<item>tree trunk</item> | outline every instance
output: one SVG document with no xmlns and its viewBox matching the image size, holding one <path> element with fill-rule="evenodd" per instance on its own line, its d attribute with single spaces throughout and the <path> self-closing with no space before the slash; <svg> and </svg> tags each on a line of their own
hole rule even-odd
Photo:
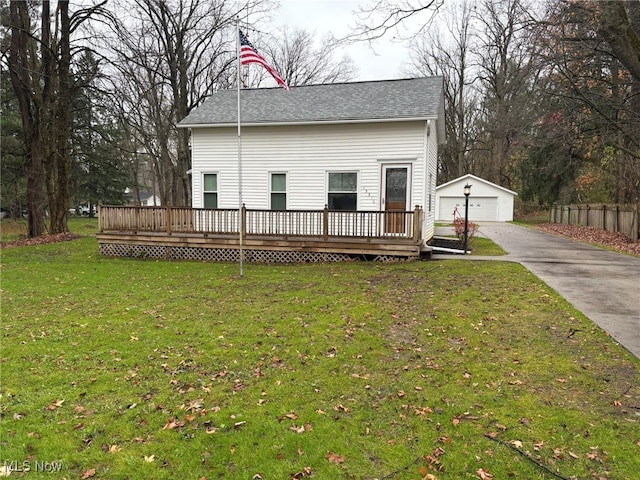
<svg viewBox="0 0 640 480">
<path fill-rule="evenodd" d="M 44 153 L 38 125 L 34 120 L 36 107 L 32 102 L 31 79 L 29 74 L 34 66 L 30 64 L 27 51 L 32 41 L 30 37 L 31 28 L 29 18 L 29 14 L 26 2 L 12 1 L 10 5 L 11 35 L 9 58 L 9 70 L 12 86 L 18 100 L 24 133 L 27 164 L 27 192 L 28 234 L 30 238 L 42 235 L 45 231 L 45 212 L 44 189 L 45 178 L 44 169 Z"/>
<path fill-rule="evenodd" d="M 55 234 L 69 231 L 67 223 L 70 195 L 71 150 L 69 140 L 72 120 L 71 113 L 70 64 L 71 63 L 69 1 L 59 1 L 60 21 L 60 57 L 57 70 L 58 88 L 55 104 L 55 130 L 51 136 L 53 142 L 54 150 L 48 160 L 48 191 L 50 218 L 50 232 Z"/>
</svg>

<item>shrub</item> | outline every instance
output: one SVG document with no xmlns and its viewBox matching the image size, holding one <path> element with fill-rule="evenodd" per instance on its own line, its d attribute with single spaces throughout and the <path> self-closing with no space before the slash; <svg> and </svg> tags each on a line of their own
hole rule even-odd
<svg viewBox="0 0 640 480">
<path fill-rule="evenodd" d="M 461 217 L 454 218 L 453 224 L 456 235 L 460 241 L 460 242 L 464 242 L 465 228 L 465 219 Z M 478 232 L 479 227 L 476 223 L 469 221 L 467 226 L 468 228 L 468 243 L 470 244 L 474 236 Z"/>
</svg>

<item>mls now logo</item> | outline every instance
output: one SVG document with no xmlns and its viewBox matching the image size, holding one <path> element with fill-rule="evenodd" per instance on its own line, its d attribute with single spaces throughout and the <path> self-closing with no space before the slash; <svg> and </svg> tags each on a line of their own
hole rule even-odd
<svg viewBox="0 0 640 480">
<path fill-rule="evenodd" d="M 62 464 L 59 462 L 38 461 L 38 460 L 33 461 L 27 460 L 21 462 L 19 461 L 5 461 L 0 466 L 0 477 L 4 477 L 8 476 L 13 472 L 31 472 L 31 471 L 47 473 L 53 473 L 60 472 L 62 468 Z"/>
</svg>

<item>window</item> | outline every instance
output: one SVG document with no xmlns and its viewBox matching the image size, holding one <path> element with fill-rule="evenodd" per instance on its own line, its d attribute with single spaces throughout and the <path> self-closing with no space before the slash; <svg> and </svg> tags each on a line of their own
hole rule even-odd
<svg viewBox="0 0 640 480">
<path fill-rule="evenodd" d="M 329 172 L 328 177 L 328 208 L 331 210 L 357 210 L 357 172 Z"/>
<path fill-rule="evenodd" d="M 286 173 L 271 173 L 270 192 L 270 204 L 272 210 L 286 210 L 287 205 L 286 192 L 287 183 L 286 178 Z"/>
<path fill-rule="evenodd" d="M 204 208 L 209 209 L 218 209 L 218 195 L 217 174 L 203 174 L 203 204 Z"/>
</svg>

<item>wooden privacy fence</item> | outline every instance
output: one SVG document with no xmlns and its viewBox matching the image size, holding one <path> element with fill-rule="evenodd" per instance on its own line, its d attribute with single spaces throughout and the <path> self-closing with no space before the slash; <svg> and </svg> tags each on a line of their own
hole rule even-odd
<svg viewBox="0 0 640 480">
<path fill-rule="evenodd" d="M 418 241 L 422 239 L 423 210 L 418 206 L 412 211 L 335 211 L 326 209 L 320 210 L 261 210 L 242 208 L 240 217 L 237 209 L 197 209 L 186 207 L 100 206 L 98 212 L 99 232 L 149 232 L 170 234 L 239 235 L 240 227 L 246 236 L 311 237 L 327 239 L 331 237 L 376 238 L 400 238 Z"/>
<path fill-rule="evenodd" d="M 552 223 L 558 223 L 574 225 L 592 226 L 605 230 L 615 232 L 621 232 L 630 238 L 633 242 L 637 242 L 639 237 L 639 211 L 638 206 L 602 205 L 555 205 L 551 207 L 549 221 Z"/>
</svg>

